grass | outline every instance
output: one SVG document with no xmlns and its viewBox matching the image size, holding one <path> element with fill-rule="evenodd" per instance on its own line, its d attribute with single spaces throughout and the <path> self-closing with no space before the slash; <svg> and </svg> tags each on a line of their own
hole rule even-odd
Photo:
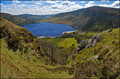
<svg viewBox="0 0 120 79">
<path fill-rule="evenodd" d="M 115 44 L 112 44 L 113 40 L 114 41 L 119 44 L 119 29 L 114 29 L 110 34 L 108 31 L 108 30 L 101 33 L 101 41 L 96 44 L 95 47 L 92 47 L 81 50 L 80 52 L 75 55 L 77 55 L 75 59 L 75 63 L 83 61 L 84 56 L 86 56 L 86 59 L 84 61 L 90 60 L 90 59 L 96 55 L 94 55 L 95 49 L 97 49 L 102 48 L 96 52 L 99 52 L 97 53 L 104 51 L 106 46 L 110 46 L 107 48 L 112 51 L 115 50 L 113 49 L 119 50 L 117 49 L 116 48 Z"/>
<path fill-rule="evenodd" d="M 118 79 L 120 78 L 117 76 L 118 72 L 119 68 L 119 55 L 120 57 L 119 48 L 119 28 L 116 29 L 113 29 L 113 31 L 109 33 L 108 30 L 101 33 L 101 40 L 98 42 L 97 43 L 94 47 L 86 48 L 82 50 L 78 53 L 77 53 L 73 63 L 74 65 L 75 66 L 80 68 L 76 68 L 74 71 L 77 73 L 73 73 L 78 77 L 80 77 L 80 73 L 83 73 L 87 75 L 87 71 L 91 70 L 91 74 L 92 72 L 96 72 L 98 75 L 94 77 L 96 78 L 100 78 L 101 76 L 101 79 L 103 75 L 104 79 L 106 77 L 109 79 L 110 77 Z M 72 57 L 69 57 L 67 61 L 70 62 L 67 64 L 72 64 Z M 98 58 L 92 61 L 90 60 L 96 55 L 98 55 Z M 105 67 L 109 68 L 108 69 L 107 68 L 105 72 L 105 70 L 101 70 Z M 108 75 L 104 76 L 103 72 L 107 74 Z M 85 60 L 83 60 L 84 56 L 86 56 Z M 82 67 L 86 68 L 82 70 L 81 67 Z M 108 46 L 107 48 L 105 47 Z M 115 66 L 112 65 L 114 64 Z M 115 74 L 116 76 L 114 76 Z"/>
<path fill-rule="evenodd" d="M 30 61 L 29 59 L 28 61 L 27 56 L 28 54 L 26 53 L 22 54 L 18 51 L 14 52 L 13 51 L 8 49 L 7 46 L 7 45 L 4 41 L 4 39 L 0 39 L 1 45 L 1 78 L 70 78 L 73 76 L 70 76 L 67 72 L 58 70 L 60 71 L 60 73 L 58 72 L 53 72 L 46 70 L 47 69 L 46 68 L 52 69 L 58 68 L 62 66 L 58 65 L 54 67 L 53 65 L 52 67 L 48 65 L 49 66 L 46 66 L 45 65 L 43 61 L 42 60 L 41 58 L 40 61 L 37 61 L 36 57 L 32 56 L 31 57 Z M 43 66 L 44 66 L 47 68 L 42 67 Z"/>
<path fill-rule="evenodd" d="M 63 47 L 66 48 L 70 48 L 74 43 L 74 46 L 76 49 L 78 45 L 76 40 L 74 39 L 76 38 L 42 38 L 44 39 L 50 42 L 51 42 L 59 48 Z"/>
</svg>

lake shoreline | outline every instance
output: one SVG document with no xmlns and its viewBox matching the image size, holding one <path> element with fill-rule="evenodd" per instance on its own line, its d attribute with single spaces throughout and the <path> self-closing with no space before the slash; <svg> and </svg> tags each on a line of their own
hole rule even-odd
<svg viewBox="0 0 120 79">
<path fill-rule="evenodd" d="M 55 38 L 59 37 L 66 33 L 72 33 L 77 31 L 79 30 L 74 30 L 76 31 L 66 31 L 62 33 L 62 35 L 58 36 L 41 36 L 37 38 Z"/>
<path fill-rule="evenodd" d="M 39 36 L 41 37 L 36 37 L 39 38 L 55 38 L 59 36 Z"/>
</svg>

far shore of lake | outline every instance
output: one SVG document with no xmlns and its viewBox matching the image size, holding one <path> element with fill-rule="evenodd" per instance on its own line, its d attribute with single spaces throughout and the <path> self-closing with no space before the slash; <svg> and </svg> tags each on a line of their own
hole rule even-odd
<svg viewBox="0 0 120 79">
<path fill-rule="evenodd" d="M 55 38 L 60 36 L 41 36 L 37 38 Z M 66 33 L 72 33 L 72 32 L 75 32 L 79 30 L 75 30 L 75 31 L 66 31 L 62 33 L 62 35 Z M 61 36 L 61 35 L 60 35 Z"/>
</svg>

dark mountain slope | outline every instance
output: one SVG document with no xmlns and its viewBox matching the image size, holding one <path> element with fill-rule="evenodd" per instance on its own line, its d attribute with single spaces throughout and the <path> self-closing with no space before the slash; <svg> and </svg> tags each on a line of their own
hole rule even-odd
<svg viewBox="0 0 120 79">
<path fill-rule="evenodd" d="M 71 26 L 80 30 L 87 31 L 100 31 L 105 30 L 109 28 L 114 28 L 119 27 L 119 9 L 112 8 L 100 7 L 95 6 L 93 7 L 87 8 L 74 11 L 70 12 L 62 13 L 51 17 L 43 20 L 40 22 L 46 22 L 59 23 L 71 25 Z"/>
<path fill-rule="evenodd" d="M 19 26 L 24 25 L 25 25 L 33 23 L 35 23 L 35 21 L 34 20 L 26 19 L 19 17 L 6 13 L 0 13 L 1 15 L 0 16 L 8 20 L 9 21 L 10 21 L 15 24 L 17 25 L 21 25 Z"/>
<path fill-rule="evenodd" d="M 16 15 L 16 16 L 21 18 L 30 20 L 39 21 L 41 20 L 49 17 L 53 15 L 34 15 L 28 14 L 24 14 L 22 15 Z"/>
</svg>

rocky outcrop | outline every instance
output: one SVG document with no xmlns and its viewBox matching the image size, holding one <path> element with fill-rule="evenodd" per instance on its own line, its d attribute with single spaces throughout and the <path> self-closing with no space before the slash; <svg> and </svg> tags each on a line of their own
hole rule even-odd
<svg viewBox="0 0 120 79">
<path fill-rule="evenodd" d="M 94 35 L 90 38 L 92 39 L 83 39 L 80 44 L 79 44 L 77 49 L 75 49 L 75 52 L 73 56 L 73 60 L 75 58 L 75 54 L 79 52 L 81 50 L 85 48 L 87 48 L 94 47 L 96 43 L 100 41 L 100 35 L 102 34 L 96 34 L 98 35 Z"/>
<path fill-rule="evenodd" d="M 98 58 L 98 55 L 96 55 L 90 60 L 92 61 Z"/>
</svg>

